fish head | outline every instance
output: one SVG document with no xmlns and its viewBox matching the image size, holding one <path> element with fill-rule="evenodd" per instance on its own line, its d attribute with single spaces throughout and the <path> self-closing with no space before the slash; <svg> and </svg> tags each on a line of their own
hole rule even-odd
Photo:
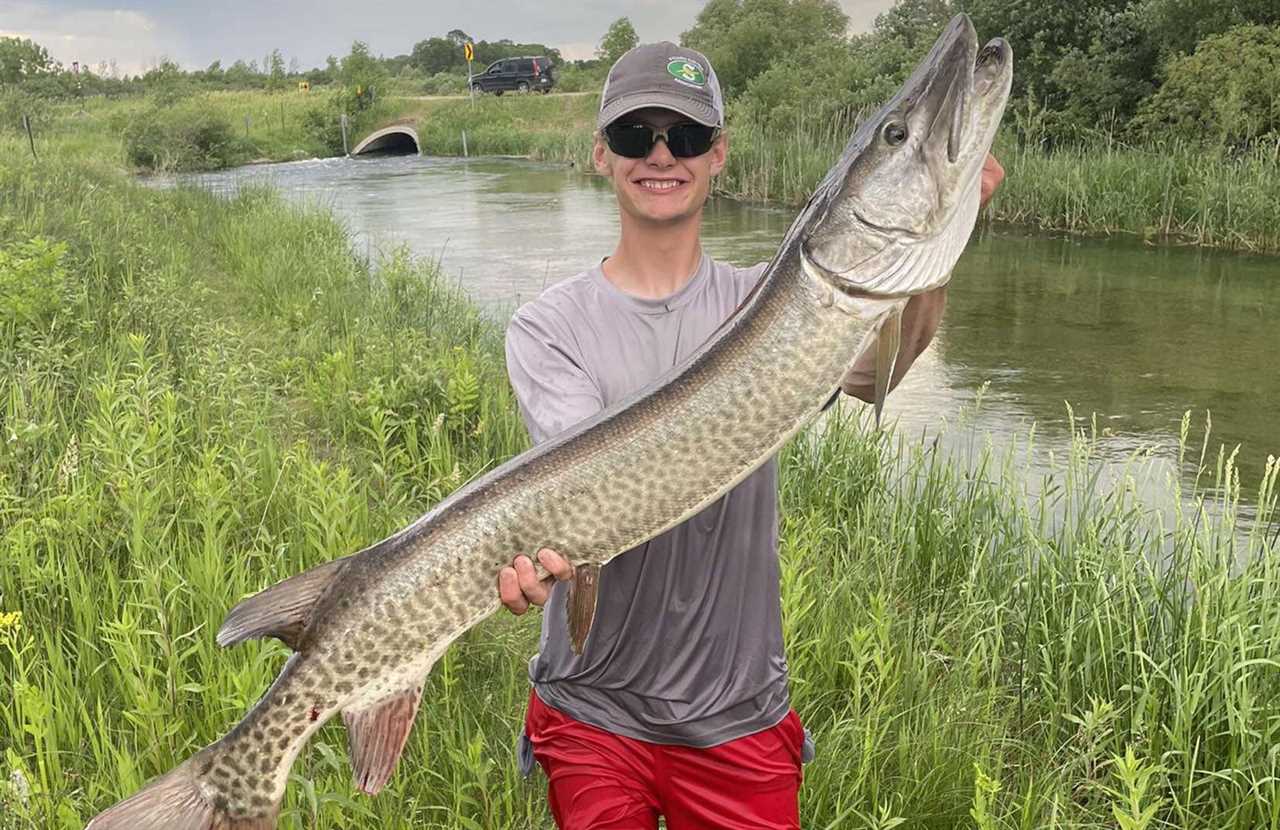
<svg viewBox="0 0 1280 830">
<path fill-rule="evenodd" d="M 957 15 L 900 90 L 877 114 L 862 124 L 809 203 L 800 232 L 801 258 L 807 272 L 839 293 L 850 297 L 893 298 L 916 295 L 945 284 L 977 218 L 982 169 L 1002 117 L 1012 81 L 1012 51 L 1004 40 L 996 37 L 979 50 L 976 34 L 967 15 Z"/>
</svg>

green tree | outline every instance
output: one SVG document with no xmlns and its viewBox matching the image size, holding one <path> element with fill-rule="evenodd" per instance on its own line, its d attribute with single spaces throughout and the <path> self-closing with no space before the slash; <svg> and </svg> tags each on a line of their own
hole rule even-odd
<svg viewBox="0 0 1280 830">
<path fill-rule="evenodd" d="M 1271 25 L 1280 24 L 1280 4 L 1273 0 L 1140 0 L 1134 4 L 1140 11 L 1146 29 L 1162 59 L 1178 54 L 1188 54 L 1197 48 L 1197 44 L 1208 36 L 1224 32 L 1231 28 L 1248 24 Z"/>
<path fill-rule="evenodd" d="M 433 75 L 442 71 L 465 66 L 465 60 L 462 45 L 451 38 L 432 37 L 415 43 L 409 57 L 410 64 L 418 71 L 425 75 Z"/>
<path fill-rule="evenodd" d="M 877 16 L 873 30 L 879 37 L 897 39 L 909 50 L 924 50 L 931 46 L 956 12 L 954 3 L 949 0 L 898 0 L 889 10 Z"/>
<path fill-rule="evenodd" d="M 1040 102 L 1052 108 L 1059 108 L 1066 96 L 1050 81 L 1053 71 L 1061 57 L 1075 50 L 1086 54 L 1100 28 L 1111 16 L 1124 10 L 1132 0 L 956 0 L 956 7 L 970 15 L 981 39 L 1001 35 L 1013 46 L 1015 61 L 1013 95 L 1022 97 L 1032 90 Z"/>
<path fill-rule="evenodd" d="M 370 54 L 367 43 L 356 40 L 352 45 L 350 53 L 342 59 L 338 77 L 340 82 L 354 95 L 352 105 L 357 112 L 372 105 L 380 87 L 384 86 L 388 78 L 385 68 L 379 60 Z"/>
<path fill-rule="evenodd" d="M 273 90 L 279 90 L 284 88 L 286 80 L 286 66 L 281 51 L 277 48 L 272 51 L 268 58 L 269 73 L 268 83 L 268 87 Z"/>
<path fill-rule="evenodd" d="M 1135 128 L 1150 139 L 1170 135 L 1193 141 L 1215 141 L 1225 145 L 1240 146 L 1267 135 L 1280 137 L 1280 26 L 1245 25 L 1207 38 L 1198 45 L 1194 53 L 1177 58 L 1167 66 L 1165 82 L 1155 94 L 1144 103 L 1135 122 Z"/>
<path fill-rule="evenodd" d="M 1049 78 L 1050 85 L 1062 94 L 1060 109 L 1052 116 L 1054 132 L 1058 134 L 1104 129 L 1110 133 L 1121 132 L 1126 128 L 1142 101 L 1155 92 L 1158 61 L 1157 47 L 1148 30 L 1147 19 L 1138 5 L 1132 5 L 1122 10 L 1104 16 L 1087 49 L 1073 48 L 1061 57 L 1054 67 Z"/>
<path fill-rule="evenodd" d="M 751 80 L 781 59 L 808 49 L 839 48 L 844 42 L 848 19 L 835 0 L 709 0 L 697 17 L 694 26 L 681 36 L 681 42 L 706 54 L 712 62 L 719 80 L 726 93 L 743 91 Z"/>
<path fill-rule="evenodd" d="M 626 52 L 638 45 L 639 39 L 634 27 L 627 17 L 620 17 L 611 24 L 600 42 L 596 52 L 597 56 L 610 65 L 617 61 Z"/>
<path fill-rule="evenodd" d="M 0 87 L 19 83 L 37 76 L 50 74 L 56 69 L 56 65 L 45 48 L 29 39 L 13 37 L 0 37 Z"/>
</svg>

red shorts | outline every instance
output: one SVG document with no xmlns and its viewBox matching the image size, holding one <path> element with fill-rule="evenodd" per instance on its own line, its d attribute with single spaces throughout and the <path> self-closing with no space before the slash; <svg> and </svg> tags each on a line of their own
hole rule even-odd
<svg viewBox="0 0 1280 830">
<path fill-rule="evenodd" d="M 573 719 L 531 695 L 525 724 L 535 757 L 549 777 L 548 796 L 551 810 L 560 830 L 653 830 L 664 815 L 668 830 L 798 828 L 798 790 L 802 779 L 801 760 L 804 736 L 799 717 L 793 709 L 774 727 L 707 749 L 657 744 L 614 734 Z"/>
</svg>

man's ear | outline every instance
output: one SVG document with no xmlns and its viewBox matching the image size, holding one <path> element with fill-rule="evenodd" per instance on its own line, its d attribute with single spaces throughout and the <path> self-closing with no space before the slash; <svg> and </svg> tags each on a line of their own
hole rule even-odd
<svg viewBox="0 0 1280 830">
<path fill-rule="evenodd" d="M 595 169 L 598 173 L 607 177 L 611 177 L 610 161 L 608 157 L 607 149 L 600 133 L 597 131 L 594 136 L 594 141 L 592 153 L 592 158 Z"/>
<path fill-rule="evenodd" d="M 710 151 L 711 157 L 710 174 L 714 176 L 720 173 L 726 164 L 729 138 L 727 132 L 722 131 L 717 138 Z"/>
</svg>

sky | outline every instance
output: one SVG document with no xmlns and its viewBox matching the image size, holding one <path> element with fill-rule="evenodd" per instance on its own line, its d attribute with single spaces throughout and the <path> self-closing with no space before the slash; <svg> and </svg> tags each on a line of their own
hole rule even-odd
<svg viewBox="0 0 1280 830">
<path fill-rule="evenodd" d="M 594 0 L 587 2 L 496 0 L 463 4 L 457 0 L 267 0 L 133 0 L 0 0 L 0 36 L 26 36 L 47 48 L 53 57 L 69 67 L 75 60 L 94 68 L 113 61 L 119 73 L 138 74 L 166 57 L 189 69 L 202 68 L 219 59 L 225 67 L 238 59 L 261 61 L 272 49 L 279 48 L 288 62 L 295 58 L 303 69 L 323 65 L 327 55 L 346 55 L 353 40 L 364 40 L 374 53 L 390 56 L 408 53 L 416 41 L 458 28 L 479 40 L 511 39 L 520 42 L 540 42 L 560 49 L 565 58 L 589 58 L 611 21 L 628 16 L 642 41 L 675 40 L 692 24 L 703 3 L 698 0 Z M 851 20 L 850 31 L 865 31 L 894 0 L 839 0 Z"/>
</svg>

